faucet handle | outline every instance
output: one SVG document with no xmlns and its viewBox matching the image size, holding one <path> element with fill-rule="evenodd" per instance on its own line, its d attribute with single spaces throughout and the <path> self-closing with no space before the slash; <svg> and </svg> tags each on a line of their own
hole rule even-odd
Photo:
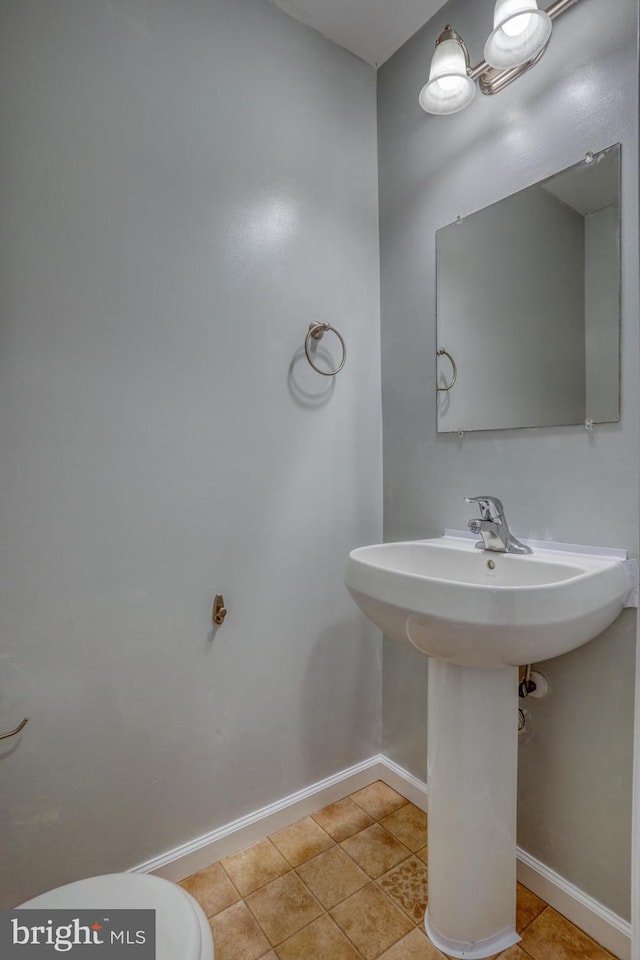
<svg viewBox="0 0 640 960">
<path fill-rule="evenodd" d="M 465 501 L 469 503 L 478 503 L 482 519 L 493 521 L 503 520 L 504 514 L 504 509 L 501 500 L 496 497 L 485 495 L 483 496 L 469 497 L 465 497 Z"/>
</svg>

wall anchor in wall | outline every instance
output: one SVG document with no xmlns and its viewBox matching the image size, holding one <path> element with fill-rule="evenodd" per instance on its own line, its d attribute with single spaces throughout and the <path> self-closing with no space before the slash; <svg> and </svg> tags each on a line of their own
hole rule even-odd
<svg viewBox="0 0 640 960">
<path fill-rule="evenodd" d="M 24 718 L 20 724 L 13 730 L 4 734 L 0 735 L 0 740 L 6 739 L 14 736 L 18 734 L 24 727 L 27 723 L 29 718 Z"/>
<path fill-rule="evenodd" d="M 313 369 L 319 374 L 325 376 L 334 376 L 342 370 L 346 361 L 346 347 L 344 339 L 338 331 L 328 323 L 320 322 L 315 323 L 310 323 L 304 344 L 304 348 L 307 360 Z M 310 340 L 320 341 L 326 332 L 333 332 L 340 342 L 342 350 L 342 357 L 340 362 L 334 370 L 327 371 L 323 370 L 316 366 L 312 359 L 310 352 Z"/>
<path fill-rule="evenodd" d="M 213 605 L 212 616 L 212 621 L 215 626 L 221 625 L 224 621 L 227 614 L 227 610 L 224 604 L 224 600 L 222 594 L 216 594 Z"/>
<path fill-rule="evenodd" d="M 452 369 L 452 377 L 451 381 L 443 386 L 437 386 L 437 391 L 450 391 L 455 384 L 457 379 L 457 369 L 456 364 L 451 354 L 445 348 L 440 348 L 437 351 L 437 357 L 446 356 L 450 362 Z"/>
</svg>

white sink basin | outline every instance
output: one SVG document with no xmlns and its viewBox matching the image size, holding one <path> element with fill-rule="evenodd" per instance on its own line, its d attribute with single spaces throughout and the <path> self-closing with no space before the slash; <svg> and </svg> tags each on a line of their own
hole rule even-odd
<svg viewBox="0 0 640 960">
<path fill-rule="evenodd" d="M 437 539 L 361 547 L 350 553 L 344 581 L 361 610 L 390 637 L 411 644 L 431 659 L 428 675 L 429 902 L 425 919 L 425 932 L 441 953 L 466 960 L 476 960 L 501 954 L 520 939 L 516 930 L 516 822 L 518 665 L 538 662 L 568 652 L 600 634 L 622 612 L 631 584 L 623 559 L 539 548 L 531 555 L 504 554 L 475 549 L 475 541 L 447 535 Z"/>
<path fill-rule="evenodd" d="M 580 646 L 600 634 L 621 613 L 629 587 L 628 575 L 621 559 L 539 549 L 530 555 L 510 555 L 475 549 L 475 541 L 446 536 L 437 539 L 373 545 L 357 548 L 349 554 L 345 582 L 358 607 L 389 637 L 410 643 L 426 655 L 460 666 L 483 667 L 516 666 L 556 657 Z"/>
</svg>

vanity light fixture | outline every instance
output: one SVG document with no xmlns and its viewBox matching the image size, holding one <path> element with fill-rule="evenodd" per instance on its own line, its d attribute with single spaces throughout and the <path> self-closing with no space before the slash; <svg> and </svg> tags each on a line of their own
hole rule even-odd
<svg viewBox="0 0 640 960">
<path fill-rule="evenodd" d="M 466 45 L 460 36 L 448 24 L 437 40 L 428 81 L 421 90 L 419 96 L 420 107 L 429 113 L 439 115 L 451 114 L 462 110 L 474 99 L 477 79 L 482 94 L 491 95 L 497 93 L 536 64 L 543 55 L 550 40 L 553 21 L 580 0 L 556 0 L 545 10 L 539 9 L 537 0 L 496 0 L 494 10 L 494 28 L 485 44 L 483 61 L 472 67 Z"/>
<path fill-rule="evenodd" d="M 545 48 L 551 34 L 552 22 L 548 13 L 539 9 L 536 0 L 497 0 L 494 12 L 494 28 L 485 45 L 484 54 L 486 62 L 495 69 L 505 69 L 522 65 L 530 60 Z"/>
<path fill-rule="evenodd" d="M 462 39 L 448 24 L 437 41 L 431 64 L 429 80 L 422 89 L 419 96 L 419 103 L 426 112 L 443 115 L 457 112 L 465 108 L 475 97 L 476 85 L 469 73 L 469 56 L 467 48 Z"/>
</svg>

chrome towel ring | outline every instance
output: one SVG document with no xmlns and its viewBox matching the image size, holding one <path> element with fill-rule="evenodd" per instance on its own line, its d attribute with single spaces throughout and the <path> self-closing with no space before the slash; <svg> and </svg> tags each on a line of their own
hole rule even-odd
<svg viewBox="0 0 640 960">
<path fill-rule="evenodd" d="M 0 735 L 0 740 L 6 739 L 14 736 L 20 732 L 28 722 L 28 718 L 24 718 L 20 724 L 13 730 L 7 733 Z"/>
<path fill-rule="evenodd" d="M 446 356 L 450 361 L 452 369 L 452 378 L 450 383 L 443 386 L 437 386 L 437 391 L 448 391 L 452 389 L 457 379 L 457 368 L 454 360 L 450 353 L 444 348 L 437 349 L 437 357 Z"/>
<path fill-rule="evenodd" d="M 334 376 L 342 370 L 346 361 L 346 346 L 343 338 L 339 332 L 328 323 L 310 323 L 304 344 L 304 348 L 307 360 L 313 369 L 319 374 L 325 376 Z M 321 340 L 325 333 L 330 331 L 333 332 L 340 342 L 342 350 L 342 358 L 338 366 L 333 371 L 325 371 L 316 366 L 311 357 L 309 349 L 311 337 L 317 341 Z"/>
</svg>

